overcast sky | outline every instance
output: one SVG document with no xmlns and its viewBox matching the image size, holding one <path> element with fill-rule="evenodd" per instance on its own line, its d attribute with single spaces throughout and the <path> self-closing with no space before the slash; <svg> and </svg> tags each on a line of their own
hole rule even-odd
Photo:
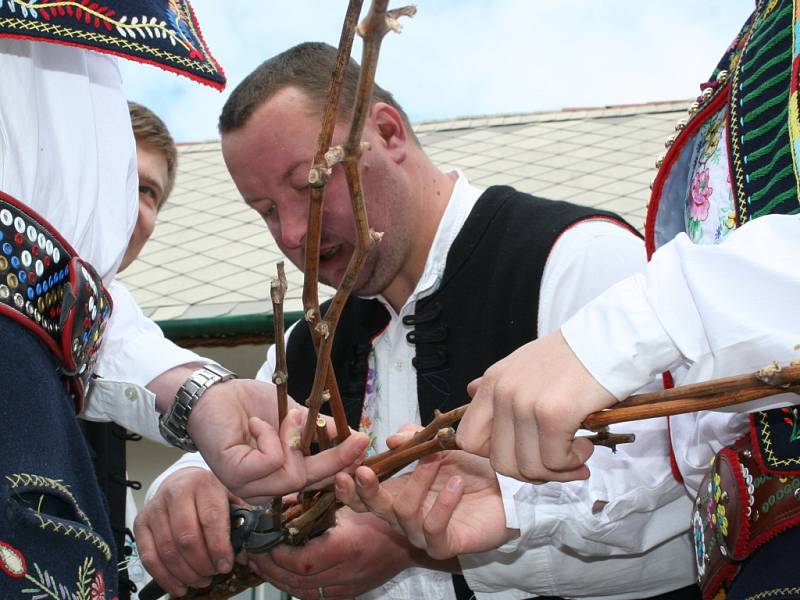
<svg viewBox="0 0 800 600">
<path fill-rule="evenodd" d="M 417 17 L 403 20 L 404 31 L 399 35 L 389 34 L 383 44 L 376 78 L 379 84 L 393 92 L 414 122 L 474 115 L 500 114 L 690 98 L 698 94 L 698 86 L 708 75 L 753 8 L 755 0 L 417 0 Z M 148 105 L 165 120 L 178 141 L 198 141 L 216 138 L 216 119 L 229 91 L 261 61 L 295 44 L 310 40 L 337 43 L 346 6 L 346 0 L 192 0 L 205 39 L 228 76 L 228 88 L 222 93 L 149 66 L 120 61 L 128 97 Z M 357 40 L 353 54 L 360 60 L 361 47 Z M 390 7 L 405 5 L 391 0 Z"/>
</svg>

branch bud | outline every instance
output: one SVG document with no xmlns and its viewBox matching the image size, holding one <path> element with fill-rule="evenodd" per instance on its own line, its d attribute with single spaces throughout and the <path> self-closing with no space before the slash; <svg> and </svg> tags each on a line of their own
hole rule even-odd
<svg viewBox="0 0 800 600">
<path fill-rule="evenodd" d="M 307 180 L 310 186 L 315 187 L 323 187 L 326 183 L 331 174 L 331 169 L 324 165 L 316 164 L 309 171 Z"/>
<path fill-rule="evenodd" d="M 329 169 L 336 165 L 344 160 L 344 148 L 340 145 L 332 147 L 324 154 L 324 159 Z"/>
<path fill-rule="evenodd" d="M 377 243 L 381 241 L 383 236 L 385 232 L 378 232 L 372 229 L 369 230 L 369 235 L 372 242 Z"/>
<path fill-rule="evenodd" d="M 412 5 L 387 11 L 385 20 L 387 28 L 397 33 L 402 32 L 402 26 L 399 21 L 399 17 L 403 16 L 412 17 L 416 14 L 417 10 L 416 5 Z"/>
<path fill-rule="evenodd" d="M 277 370 L 272 373 L 272 381 L 276 386 L 284 384 L 288 381 L 288 376 L 283 371 Z"/>
<path fill-rule="evenodd" d="M 327 339 L 329 335 L 329 327 L 327 322 L 321 321 L 316 325 L 315 329 L 320 336 Z"/>
</svg>

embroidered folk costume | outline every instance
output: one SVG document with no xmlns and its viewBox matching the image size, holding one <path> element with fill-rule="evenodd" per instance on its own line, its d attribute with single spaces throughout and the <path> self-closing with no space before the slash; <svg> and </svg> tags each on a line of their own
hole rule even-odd
<svg viewBox="0 0 800 600">
<path fill-rule="evenodd" d="M 147 430 L 155 419 L 153 397 L 143 397 L 142 407 L 123 406 L 120 392 L 94 402 L 89 384 L 92 374 L 111 375 L 107 388 L 122 374 L 114 360 L 125 360 L 136 345 L 147 344 L 148 352 L 128 362 L 125 380 L 143 385 L 168 368 L 202 359 L 167 342 L 122 291 L 119 304 L 108 292 L 136 221 L 138 207 L 135 147 L 119 72 L 111 54 L 158 65 L 216 87 L 224 85 L 224 77 L 203 42 L 189 5 L 185 0 L 125 2 L 2 0 L 0 4 L 0 189 L 0 327 L 3 428 L 0 445 L 0 598 L 112 598 L 117 596 L 117 561 L 108 517 L 76 419 L 76 410 L 91 418 L 113 418 L 134 429 Z M 101 337 L 105 329 L 115 332 L 104 344 Z"/>
<path fill-rule="evenodd" d="M 800 209 L 798 80 L 797 9 L 789 0 L 761 1 L 703 88 L 702 93 L 667 141 L 668 151 L 659 161 L 646 223 L 646 244 L 653 261 L 643 279 L 618 286 L 565 325 L 565 338 L 589 371 L 616 396 L 625 397 L 646 368 L 669 367 L 676 383 L 687 383 L 756 370 L 776 360 L 786 363 L 796 358 L 798 281 L 796 271 L 798 216 Z M 706 599 L 726 595 L 741 598 L 764 594 L 777 598 L 800 598 L 800 578 L 794 549 L 800 536 L 792 527 L 800 523 L 800 442 L 796 405 L 745 414 L 750 409 L 796 403 L 796 396 L 786 395 L 727 412 L 704 412 L 670 418 L 676 474 L 696 498 L 693 525 L 698 575 Z M 607 356 L 598 357 L 585 333 L 611 306 L 629 311 L 625 318 L 610 317 L 603 330 L 612 332 Z M 636 339 L 635 365 L 623 355 L 631 350 Z"/>
</svg>

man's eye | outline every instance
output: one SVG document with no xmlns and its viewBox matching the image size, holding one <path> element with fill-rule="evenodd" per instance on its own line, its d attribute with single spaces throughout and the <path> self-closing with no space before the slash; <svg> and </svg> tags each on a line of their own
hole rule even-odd
<svg viewBox="0 0 800 600">
<path fill-rule="evenodd" d="M 149 186 L 144 185 L 140 185 L 138 189 L 140 197 L 140 199 L 145 199 L 154 206 L 156 206 L 158 202 L 158 195 L 157 191 L 153 188 Z"/>
</svg>

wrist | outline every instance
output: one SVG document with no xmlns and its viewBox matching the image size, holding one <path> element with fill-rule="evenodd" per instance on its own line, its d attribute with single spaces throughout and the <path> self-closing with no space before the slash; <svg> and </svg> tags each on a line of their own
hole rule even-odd
<svg viewBox="0 0 800 600">
<path fill-rule="evenodd" d="M 179 388 L 170 406 L 161 416 L 159 420 L 159 430 L 166 441 L 175 446 L 187 451 L 193 452 L 198 451 L 188 431 L 189 420 L 195 407 L 207 391 L 215 385 L 237 377 L 236 374 L 218 365 L 208 364 L 190 374 Z"/>
</svg>

